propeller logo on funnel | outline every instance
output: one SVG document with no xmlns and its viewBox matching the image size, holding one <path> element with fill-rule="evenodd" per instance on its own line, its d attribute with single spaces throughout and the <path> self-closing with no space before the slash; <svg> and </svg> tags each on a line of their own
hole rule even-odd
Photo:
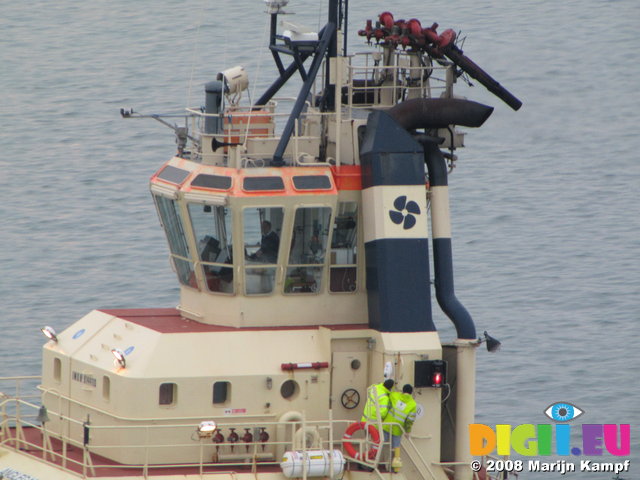
<svg viewBox="0 0 640 480">
<path fill-rule="evenodd" d="M 389 211 L 389 215 L 392 222 L 398 225 L 402 224 L 404 230 L 408 230 L 414 227 L 416 223 L 416 219 L 415 215 L 420 215 L 421 211 L 419 205 L 414 201 L 407 201 L 407 195 L 403 195 L 396 198 L 393 205 L 395 209 Z"/>
</svg>

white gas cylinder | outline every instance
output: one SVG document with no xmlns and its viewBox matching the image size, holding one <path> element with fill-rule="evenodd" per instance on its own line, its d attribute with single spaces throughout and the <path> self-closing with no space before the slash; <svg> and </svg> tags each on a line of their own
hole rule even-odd
<svg viewBox="0 0 640 480">
<path fill-rule="evenodd" d="M 333 452 L 326 450 L 309 450 L 305 451 L 289 451 L 285 453 L 280 464 L 282 470 L 285 477 L 290 478 L 302 477 L 306 462 L 307 477 L 327 477 L 334 479 L 341 477 L 344 469 L 345 461 L 343 454 L 340 450 L 333 450 Z M 331 465 L 334 471 L 331 472 Z"/>
</svg>

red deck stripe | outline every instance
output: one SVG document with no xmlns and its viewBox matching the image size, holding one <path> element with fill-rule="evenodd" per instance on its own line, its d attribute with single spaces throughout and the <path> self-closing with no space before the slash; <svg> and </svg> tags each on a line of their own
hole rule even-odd
<svg viewBox="0 0 640 480">
<path fill-rule="evenodd" d="M 333 330 L 356 330 L 369 328 L 367 324 L 314 325 L 260 327 L 249 327 L 237 328 L 224 326 L 204 324 L 181 317 L 178 310 L 169 308 L 148 308 L 144 309 L 100 309 L 99 311 L 156 331 L 162 333 L 180 333 L 254 331 L 312 330 L 324 327 Z"/>
</svg>

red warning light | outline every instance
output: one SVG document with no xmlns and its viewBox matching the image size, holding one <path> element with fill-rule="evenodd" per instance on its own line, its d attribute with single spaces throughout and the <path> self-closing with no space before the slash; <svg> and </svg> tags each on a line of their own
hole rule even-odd
<svg viewBox="0 0 640 480">
<path fill-rule="evenodd" d="M 419 360 L 415 362 L 414 369 L 414 379 L 416 388 L 441 388 L 447 384 L 447 362 L 439 359 L 432 360 Z"/>
</svg>

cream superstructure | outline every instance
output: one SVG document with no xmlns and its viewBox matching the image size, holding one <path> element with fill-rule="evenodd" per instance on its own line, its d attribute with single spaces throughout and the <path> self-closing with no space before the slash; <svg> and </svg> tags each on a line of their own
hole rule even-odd
<svg viewBox="0 0 640 480">
<path fill-rule="evenodd" d="M 417 20 L 395 22 L 389 11 L 381 14 L 375 28 L 371 22 L 359 33 L 380 46 L 366 54 L 347 55 L 341 49 L 344 6 L 340 0 L 330 0 L 328 24 L 316 34 L 289 24 L 278 30 L 278 16 L 287 2 L 270 0 L 271 41 L 279 77 L 254 105 L 244 105 L 240 99 L 250 80 L 243 67 L 230 67 L 206 86 L 206 108 L 187 108 L 187 126 L 174 128 L 179 151 L 151 176 L 150 188 L 181 290 L 177 308 L 95 310 L 60 332 L 47 326 L 38 399 L 23 396 L 23 386 L 34 379 L 0 378 L 0 478 L 36 480 L 79 478 L 248 479 L 281 480 L 285 478 L 468 480 L 472 478 L 466 426 L 474 420 L 475 350 L 479 343 L 471 317 L 453 295 L 447 173 L 464 138 L 455 125 L 479 127 L 493 108 L 452 97 L 457 67 L 483 73 L 452 43 L 456 36 L 438 35 L 434 26 L 423 30 Z M 413 386 L 418 409 L 415 425 L 402 441 L 402 468 L 390 465 L 392 449 L 381 441 L 382 418 L 370 425 L 358 425 L 369 386 L 387 378 Z M 433 232 L 436 298 L 456 326 L 458 340 L 443 346 L 431 318 L 429 230 Z M 277 89 L 298 71 L 305 81 L 289 113 L 281 116 Z M 489 87 L 516 110 L 519 102 L 495 82 Z M 145 116 L 122 110 L 125 118 Z"/>
</svg>

